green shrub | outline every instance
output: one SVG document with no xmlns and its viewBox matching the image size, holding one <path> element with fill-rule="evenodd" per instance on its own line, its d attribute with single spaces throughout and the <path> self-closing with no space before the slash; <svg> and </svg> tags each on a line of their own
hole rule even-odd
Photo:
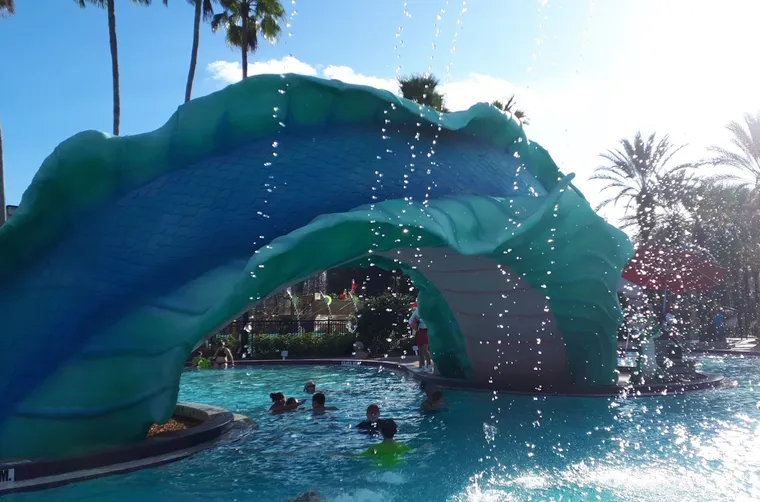
<svg viewBox="0 0 760 502">
<path fill-rule="evenodd" d="M 326 334 L 317 334 L 309 332 L 302 334 L 284 334 L 280 335 L 260 334 L 252 336 L 254 358 L 279 358 L 283 349 L 288 351 L 288 357 L 297 358 L 319 358 L 342 357 L 352 354 L 355 337 L 352 333 Z"/>
<path fill-rule="evenodd" d="M 409 331 L 407 322 L 411 312 L 411 306 L 414 301 L 414 296 L 387 292 L 377 296 L 366 298 L 359 312 L 358 323 L 358 338 L 375 357 L 381 356 L 411 347 L 409 343 Z"/>
<path fill-rule="evenodd" d="M 211 362 L 206 358 L 201 356 L 197 356 L 192 359 L 192 366 L 199 369 L 208 369 L 212 367 Z"/>
<path fill-rule="evenodd" d="M 211 353 L 212 355 L 218 347 L 220 342 L 223 341 L 228 349 L 235 355 L 239 354 L 239 340 L 237 335 L 218 333 L 219 334 L 214 335 L 209 339 L 209 343 L 212 350 Z"/>
</svg>

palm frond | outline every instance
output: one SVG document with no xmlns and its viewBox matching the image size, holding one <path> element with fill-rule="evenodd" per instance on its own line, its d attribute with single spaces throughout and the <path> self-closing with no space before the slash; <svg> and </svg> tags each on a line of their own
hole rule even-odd
<svg viewBox="0 0 760 502">
<path fill-rule="evenodd" d="M 215 14 L 212 18 L 210 23 L 212 32 L 216 32 L 220 29 L 224 28 L 225 29 L 232 24 L 229 17 L 227 13 L 223 12 L 224 13 Z"/>
<path fill-rule="evenodd" d="M 0 17 L 9 16 L 15 14 L 15 4 L 14 0 L 0 0 Z"/>
<path fill-rule="evenodd" d="M 280 0 L 218 0 L 223 10 L 221 14 L 216 14 L 211 17 L 211 23 L 212 31 L 216 32 L 223 26 L 226 30 L 226 42 L 233 48 L 240 48 L 245 42 L 248 52 L 255 53 L 259 47 L 259 36 L 272 43 L 276 42 L 282 31 L 281 23 L 286 20 L 285 10 Z M 244 35 L 242 26 L 243 19 L 247 19 L 247 29 Z M 203 0 L 210 3 L 210 0 Z"/>
</svg>

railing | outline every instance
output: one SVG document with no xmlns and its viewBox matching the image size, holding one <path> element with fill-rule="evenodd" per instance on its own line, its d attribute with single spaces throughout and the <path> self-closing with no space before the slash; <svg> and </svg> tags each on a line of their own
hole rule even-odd
<svg viewBox="0 0 760 502">
<path fill-rule="evenodd" d="M 303 333 L 328 334 L 338 334 L 350 332 L 355 328 L 348 320 L 249 320 L 250 329 L 249 333 L 254 335 L 258 334 L 281 335 Z"/>
</svg>

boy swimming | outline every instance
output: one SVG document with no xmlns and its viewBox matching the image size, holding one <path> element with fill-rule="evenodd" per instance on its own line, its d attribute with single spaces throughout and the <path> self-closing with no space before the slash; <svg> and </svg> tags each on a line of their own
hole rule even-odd
<svg viewBox="0 0 760 502">
<path fill-rule="evenodd" d="M 443 393 L 439 390 L 435 390 L 427 396 L 425 400 L 422 403 L 421 408 L 423 412 L 439 411 L 448 409 L 448 404 L 443 397 Z"/>
<path fill-rule="evenodd" d="M 314 414 L 321 414 L 327 411 L 337 411 L 337 408 L 333 406 L 325 406 L 325 395 L 320 392 L 313 394 L 312 401 L 312 409 Z"/>
<path fill-rule="evenodd" d="M 356 457 L 368 457 L 373 458 L 376 464 L 380 466 L 389 467 L 395 466 L 401 463 L 401 457 L 412 449 L 409 446 L 393 439 L 397 432 L 397 425 L 393 419 L 386 419 L 381 423 L 380 430 L 383 436 L 383 441 L 371 446 L 365 451 L 359 454 L 353 455 Z"/>
<path fill-rule="evenodd" d="M 363 432 L 374 433 L 380 432 L 382 424 L 385 420 L 380 419 L 380 409 L 377 405 L 373 404 L 368 407 L 366 413 L 367 419 L 356 425 L 356 428 Z"/>
<path fill-rule="evenodd" d="M 306 402 L 306 400 L 302 400 L 300 401 L 295 398 L 291 397 L 286 400 L 285 405 L 285 410 L 288 411 L 295 411 L 302 405 Z"/>
</svg>

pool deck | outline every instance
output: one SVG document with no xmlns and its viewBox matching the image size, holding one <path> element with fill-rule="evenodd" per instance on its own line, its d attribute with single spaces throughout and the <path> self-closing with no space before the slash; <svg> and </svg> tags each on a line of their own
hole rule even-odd
<svg viewBox="0 0 760 502">
<path fill-rule="evenodd" d="M 693 353 L 702 353 L 718 355 L 729 355 L 753 357 L 760 357 L 760 342 L 753 338 L 748 339 L 729 339 L 724 347 L 712 346 L 708 344 L 700 343 L 687 348 L 687 350 Z"/>
<path fill-rule="evenodd" d="M 687 381 L 636 385 L 629 385 L 627 374 L 621 374 L 618 385 L 597 386 L 581 388 L 556 385 L 551 388 L 518 382 L 512 385 L 496 387 L 458 379 L 452 379 L 421 371 L 415 358 L 388 357 L 380 359 L 291 359 L 249 360 L 243 359 L 235 362 L 236 366 L 251 366 L 272 365 L 276 366 L 307 365 L 337 365 L 347 367 L 382 367 L 408 376 L 422 382 L 446 389 L 521 395 L 548 395 L 578 397 L 650 397 L 681 394 L 710 389 L 734 386 L 732 382 L 720 375 L 707 373 L 697 373 L 698 378 Z"/>
<path fill-rule="evenodd" d="M 177 403 L 174 416 L 194 419 L 200 421 L 200 425 L 181 431 L 173 432 L 152 437 L 134 445 L 112 448 L 70 458 L 18 460 L 0 462 L 0 496 L 11 493 L 40 490 L 111 475 L 127 473 L 146 468 L 162 465 L 184 459 L 213 446 L 219 438 L 227 432 L 236 424 L 254 426 L 247 417 L 237 416 L 222 408 L 192 403 Z"/>
</svg>

